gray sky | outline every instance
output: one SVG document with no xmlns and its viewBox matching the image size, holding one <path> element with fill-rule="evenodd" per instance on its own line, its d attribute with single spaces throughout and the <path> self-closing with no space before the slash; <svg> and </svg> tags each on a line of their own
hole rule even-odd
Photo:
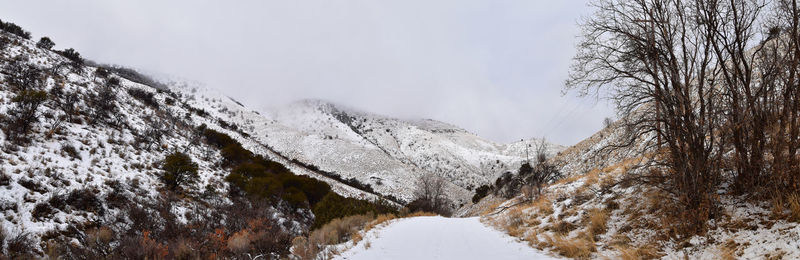
<svg viewBox="0 0 800 260">
<path fill-rule="evenodd" d="M 574 144 L 600 129 L 603 118 L 614 114 L 605 101 L 561 95 L 579 30 L 576 25 L 580 17 L 590 14 L 584 0 L 567 1 L 537 0 L 401 0 L 393 1 L 357 0 L 170 1 L 158 0 L 119 1 L 115 0 L 42 1 L 36 0 L 14 1 L 0 0 L 0 19 L 14 22 L 33 33 L 34 37 L 49 36 L 56 42 L 56 49 L 73 47 L 86 57 L 99 62 L 117 64 L 201 81 L 255 108 L 282 104 L 305 98 L 319 98 L 376 113 L 405 118 L 430 118 L 454 124 L 492 140 L 506 142 L 532 137 L 544 137 L 564 145 Z"/>
</svg>

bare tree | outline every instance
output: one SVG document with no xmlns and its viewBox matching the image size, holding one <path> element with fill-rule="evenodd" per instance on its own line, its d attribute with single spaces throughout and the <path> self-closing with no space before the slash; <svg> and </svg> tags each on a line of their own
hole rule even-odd
<svg viewBox="0 0 800 260">
<path fill-rule="evenodd" d="M 684 206 L 687 223 L 685 231 L 692 232 L 703 228 L 706 219 L 714 216 L 715 191 L 721 181 L 729 181 L 740 194 L 765 194 L 762 188 L 771 186 L 777 194 L 800 191 L 800 154 L 800 89 L 797 76 L 800 65 L 800 36 L 798 32 L 800 13 L 796 0 L 706 0 L 684 1 L 662 0 L 603 0 L 596 4 L 597 13 L 583 24 L 585 33 L 566 88 L 587 95 L 605 95 L 615 102 L 622 117 L 621 123 L 628 133 L 621 143 L 611 144 L 608 148 L 641 147 L 642 155 L 652 154 L 650 165 L 659 167 L 640 179 L 673 194 L 672 198 Z M 723 180 L 722 169 L 733 171 L 733 178 Z"/>
<path fill-rule="evenodd" d="M 640 153 L 658 151 L 651 158 L 652 164 L 664 168 L 643 179 L 673 194 L 674 199 L 684 207 L 691 220 L 687 229 L 701 228 L 712 213 L 715 203 L 714 188 L 719 178 L 718 154 L 714 153 L 717 140 L 714 135 L 718 125 L 720 107 L 715 101 L 720 92 L 716 85 L 716 58 L 713 54 L 712 38 L 714 32 L 700 25 L 704 22 L 705 1 L 633 0 L 602 0 L 595 3 L 596 13 L 582 24 L 584 34 L 566 84 L 568 90 L 575 90 L 584 95 L 602 95 L 615 102 L 622 119 L 623 127 L 630 130 L 628 137 L 608 148 L 641 147 Z"/>
<path fill-rule="evenodd" d="M 449 200 L 446 195 L 445 186 L 446 183 L 444 179 L 432 173 L 423 173 L 416 179 L 416 189 L 414 193 L 416 197 L 415 203 L 420 204 L 415 206 L 424 210 L 444 215 L 448 215 L 450 209 Z"/>
<path fill-rule="evenodd" d="M 721 61 L 716 64 L 718 71 L 718 86 L 724 93 L 721 102 L 727 112 L 723 117 L 723 138 L 734 147 L 734 162 L 737 175 L 735 182 L 737 189 L 743 192 L 743 187 L 761 186 L 760 180 L 765 168 L 766 136 L 764 134 L 769 116 L 764 102 L 771 91 L 767 90 L 773 84 L 759 84 L 758 73 L 755 69 L 757 58 L 764 50 L 765 45 L 761 44 L 757 25 L 763 16 L 762 11 L 767 3 L 762 0 L 740 0 L 738 1 L 710 1 L 702 2 L 702 10 L 699 17 L 703 29 L 710 32 L 710 45 L 716 60 Z"/>
<path fill-rule="evenodd" d="M 766 24 L 766 28 L 768 35 L 764 49 L 760 54 L 757 60 L 757 67 L 761 75 L 760 83 L 767 85 L 765 89 L 769 92 L 766 98 L 757 99 L 765 104 L 765 108 L 771 116 L 765 120 L 770 124 L 766 128 L 767 139 L 771 157 L 767 164 L 771 167 L 769 171 L 772 175 L 771 184 L 774 191 L 784 191 L 785 193 L 800 192 L 800 157 L 798 153 L 800 149 L 800 89 L 798 85 L 800 70 L 800 10 L 796 0 L 776 0 Z M 774 192 L 776 196 L 783 192 Z"/>
<path fill-rule="evenodd" d="M 36 90 L 41 89 L 43 86 L 45 77 L 44 77 L 42 69 L 30 63 L 27 56 L 20 55 L 15 57 L 3 67 L 3 73 L 9 76 L 6 77 L 7 84 L 17 91 Z"/>
<path fill-rule="evenodd" d="M 561 178 L 562 174 L 554 164 L 550 162 L 547 153 L 548 146 L 546 141 L 543 137 L 537 146 L 534 160 L 532 168 L 529 162 L 524 163 L 521 167 L 519 174 L 523 181 L 523 184 L 529 186 L 532 192 L 529 197 L 534 198 L 539 197 L 541 194 L 543 186 L 553 182 Z"/>
</svg>

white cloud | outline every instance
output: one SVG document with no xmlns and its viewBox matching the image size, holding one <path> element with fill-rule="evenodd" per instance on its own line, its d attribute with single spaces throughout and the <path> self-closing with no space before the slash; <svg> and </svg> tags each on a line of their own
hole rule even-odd
<svg viewBox="0 0 800 260">
<path fill-rule="evenodd" d="M 263 106 L 306 98 L 321 98 L 392 116 L 433 118 L 458 125 L 491 139 L 504 142 L 542 135 L 565 145 L 576 142 L 599 130 L 602 118 L 610 113 L 608 107 L 586 105 L 592 101 L 560 96 L 561 86 L 567 73 L 577 34 L 576 19 L 587 10 L 582 1 L 417 0 L 391 1 L 351 0 L 233 1 L 127 1 L 76 1 L 1 1 L 0 18 L 14 21 L 39 36 L 47 35 L 56 40 L 57 48 L 74 47 L 86 56 L 101 62 L 116 63 L 195 79 L 222 90 L 252 106 Z"/>
</svg>

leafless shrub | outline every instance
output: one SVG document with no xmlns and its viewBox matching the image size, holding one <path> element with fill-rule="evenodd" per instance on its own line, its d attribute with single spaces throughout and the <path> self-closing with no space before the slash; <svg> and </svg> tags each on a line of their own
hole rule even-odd
<svg viewBox="0 0 800 260">
<path fill-rule="evenodd" d="M 0 249 L 4 248 L 5 247 L 6 235 L 7 235 L 5 229 L 1 224 L 0 226 Z M 0 257 L 3 257 L 3 250 L 0 250 Z"/>
<path fill-rule="evenodd" d="M 5 173 L 6 172 L 2 169 L 0 169 L 0 186 L 7 186 L 9 185 L 11 180 L 11 176 Z"/>
<path fill-rule="evenodd" d="M 452 207 L 449 198 L 447 197 L 445 188 L 446 182 L 444 179 L 431 173 L 424 173 L 419 175 L 416 181 L 416 188 L 413 194 L 416 196 L 416 200 L 408 204 L 408 207 L 412 209 L 412 211 L 420 211 L 433 212 L 447 216 L 449 215 Z"/>
<path fill-rule="evenodd" d="M 554 182 L 561 178 L 562 174 L 554 164 L 548 160 L 547 151 L 547 144 L 546 139 L 542 138 L 536 149 L 533 167 L 531 167 L 530 162 L 527 162 L 522 165 L 519 172 L 519 176 L 522 180 L 522 185 L 526 186 L 530 186 L 532 190 L 530 199 L 534 199 L 541 195 L 542 188 L 543 186 Z"/>
<path fill-rule="evenodd" d="M 621 141 L 609 145 L 606 151 L 629 147 L 650 159 L 642 165 L 661 169 L 633 177 L 641 182 L 656 186 L 670 193 L 672 201 L 684 209 L 679 211 L 686 236 L 704 230 L 706 221 L 718 214 L 715 190 L 722 181 L 731 181 L 739 193 L 757 193 L 771 183 L 777 189 L 797 189 L 800 169 L 796 168 L 800 146 L 799 120 L 800 92 L 796 86 L 800 57 L 798 49 L 798 5 L 793 1 L 720 1 L 602 0 L 593 3 L 597 12 L 582 24 L 584 35 L 567 81 L 567 90 L 577 90 L 580 94 L 608 96 L 616 105 L 622 119 L 616 124 L 627 131 Z M 727 179 L 721 174 L 726 153 L 733 159 L 734 178 Z M 773 18 L 769 20 L 765 10 L 773 10 Z M 759 31 L 759 25 L 768 25 L 768 30 Z"/>
<path fill-rule="evenodd" d="M 10 238 L 6 241 L 8 254 L 9 258 L 14 259 L 22 259 L 33 258 L 36 252 L 35 243 L 28 232 L 23 232 L 18 233 Z"/>
<path fill-rule="evenodd" d="M 77 160 L 81 160 L 81 157 L 79 153 L 75 147 L 71 144 L 64 144 L 61 149 L 62 151 L 63 152 L 67 154 L 70 158 Z"/>
</svg>

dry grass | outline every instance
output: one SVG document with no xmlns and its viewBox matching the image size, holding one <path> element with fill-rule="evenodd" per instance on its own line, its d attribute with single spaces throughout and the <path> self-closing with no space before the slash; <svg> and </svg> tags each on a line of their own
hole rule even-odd
<svg viewBox="0 0 800 260">
<path fill-rule="evenodd" d="M 718 246 L 718 251 L 716 257 L 717 259 L 728 260 L 733 260 L 737 259 L 736 253 L 738 245 L 734 240 L 730 239 L 724 244 Z"/>
<path fill-rule="evenodd" d="M 233 252 L 240 253 L 247 251 L 249 249 L 251 241 L 249 231 L 245 230 L 236 233 L 231 236 L 227 243 L 227 248 Z"/>
<path fill-rule="evenodd" d="M 584 177 L 584 175 L 576 174 L 559 180 L 552 185 L 560 185 L 569 184 L 574 182 Z"/>
<path fill-rule="evenodd" d="M 552 202 L 549 198 L 543 196 L 538 199 L 532 203 L 532 207 L 536 208 L 537 214 L 541 214 L 543 216 L 551 215 L 554 211 L 553 207 Z"/>
<path fill-rule="evenodd" d="M 366 215 L 358 215 L 335 219 L 314 231 L 310 234 L 308 238 L 302 237 L 295 238 L 292 242 L 295 252 L 294 254 L 301 259 L 313 259 L 319 254 L 320 250 L 326 246 L 340 243 L 347 239 L 361 239 L 360 229 L 373 219 L 373 215 L 370 214 Z M 243 242 L 247 236 L 240 236 L 241 240 L 236 242 Z M 231 245 L 235 247 L 237 245 Z"/>
<path fill-rule="evenodd" d="M 584 237 L 572 239 L 559 235 L 552 237 L 548 236 L 549 243 L 554 249 L 554 251 L 565 257 L 579 259 L 590 259 L 592 252 L 596 251 L 594 241 L 588 240 Z"/>
<path fill-rule="evenodd" d="M 524 239 L 524 240 L 528 242 L 529 246 L 534 247 L 540 250 L 543 250 L 546 245 L 540 241 L 539 240 L 538 235 L 539 237 L 539 230 L 536 228 L 532 228 L 527 234 Z"/>
<path fill-rule="evenodd" d="M 504 201 L 496 201 L 496 202 L 488 204 L 488 206 L 482 211 L 481 211 L 480 215 L 486 215 L 490 214 L 498 208 Z"/>
<path fill-rule="evenodd" d="M 371 230 L 375 227 L 389 221 L 397 218 L 397 216 L 393 214 L 380 214 L 382 215 L 378 215 L 375 219 L 368 223 L 364 229 L 364 232 L 367 232 Z"/>
<path fill-rule="evenodd" d="M 383 214 L 376 216 L 370 214 L 365 215 L 357 215 L 334 219 L 328 223 L 314 231 L 307 237 L 296 237 L 292 242 L 293 254 L 301 259 L 315 259 L 320 257 L 320 252 L 328 245 L 333 245 L 345 242 L 349 240 L 356 244 L 364 239 L 364 234 L 372 229 L 399 217 L 393 214 Z M 402 217 L 436 216 L 438 215 L 427 212 L 417 212 Z M 327 259 L 338 253 L 327 251 L 326 255 L 321 256 L 323 259 Z M 365 245 L 368 249 L 370 242 L 365 240 Z"/>
<path fill-rule="evenodd" d="M 526 225 L 533 227 L 539 226 L 541 223 L 541 221 L 537 218 L 534 216 L 529 216 L 529 217 L 525 222 Z"/>
<path fill-rule="evenodd" d="M 610 242 L 608 242 L 608 246 L 609 245 L 616 248 L 619 247 L 628 247 L 628 245 L 632 242 L 629 236 L 624 234 L 619 233 L 615 233 L 610 239 Z"/>
<path fill-rule="evenodd" d="M 787 200 L 791 212 L 790 215 L 791 220 L 796 222 L 800 222 L 800 194 L 795 193 L 790 195 L 789 196 Z"/>
<path fill-rule="evenodd" d="M 520 207 L 514 207 L 508 211 L 508 213 L 502 226 L 506 231 L 510 235 L 514 237 L 519 237 L 523 236 L 525 232 L 525 228 L 521 226 L 524 224 L 523 217 L 524 213 Z"/>
<path fill-rule="evenodd" d="M 619 246 L 614 248 L 617 250 L 618 254 L 615 258 L 622 260 L 636 260 L 643 259 L 638 255 L 638 251 L 634 249 L 627 246 Z"/>
<path fill-rule="evenodd" d="M 598 183 L 600 174 L 603 170 L 598 169 L 594 169 L 588 173 L 584 175 L 583 181 L 584 181 L 582 186 L 578 188 L 577 192 L 581 192 L 584 190 L 597 183 Z"/>
<path fill-rule="evenodd" d="M 615 248 L 618 254 L 614 259 L 631 260 L 652 259 L 656 259 L 662 256 L 658 252 L 654 247 L 650 246 L 635 248 L 627 246 L 616 246 Z"/>
<path fill-rule="evenodd" d="M 363 237 L 360 232 L 356 232 L 351 235 L 350 240 L 355 244 L 359 242 L 363 239 Z"/>
<path fill-rule="evenodd" d="M 783 198 L 779 195 L 777 195 L 772 197 L 772 217 L 776 219 L 782 219 L 784 216 L 785 207 Z"/>
<path fill-rule="evenodd" d="M 438 216 L 438 214 L 429 212 L 418 211 L 401 217 L 404 218 L 415 217 L 426 216 Z"/>
<path fill-rule="evenodd" d="M 548 228 L 551 231 L 556 233 L 560 235 L 566 235 L 570 233 L 573 230 L 577 229 L 577 226 L 567 221 L 561 220 L 557 220 L 552 226 Z"/>
<path fill-rule="evenodd" d="M 587 229 L 589 233 L 592 237 L 596 239 L 600 235 L 605 233 L 607 229 L 607 223 L 610 216 L 607 210 L 601 209 L 594 209 L 588 212 L 588 222 Z"/>
</svg>

